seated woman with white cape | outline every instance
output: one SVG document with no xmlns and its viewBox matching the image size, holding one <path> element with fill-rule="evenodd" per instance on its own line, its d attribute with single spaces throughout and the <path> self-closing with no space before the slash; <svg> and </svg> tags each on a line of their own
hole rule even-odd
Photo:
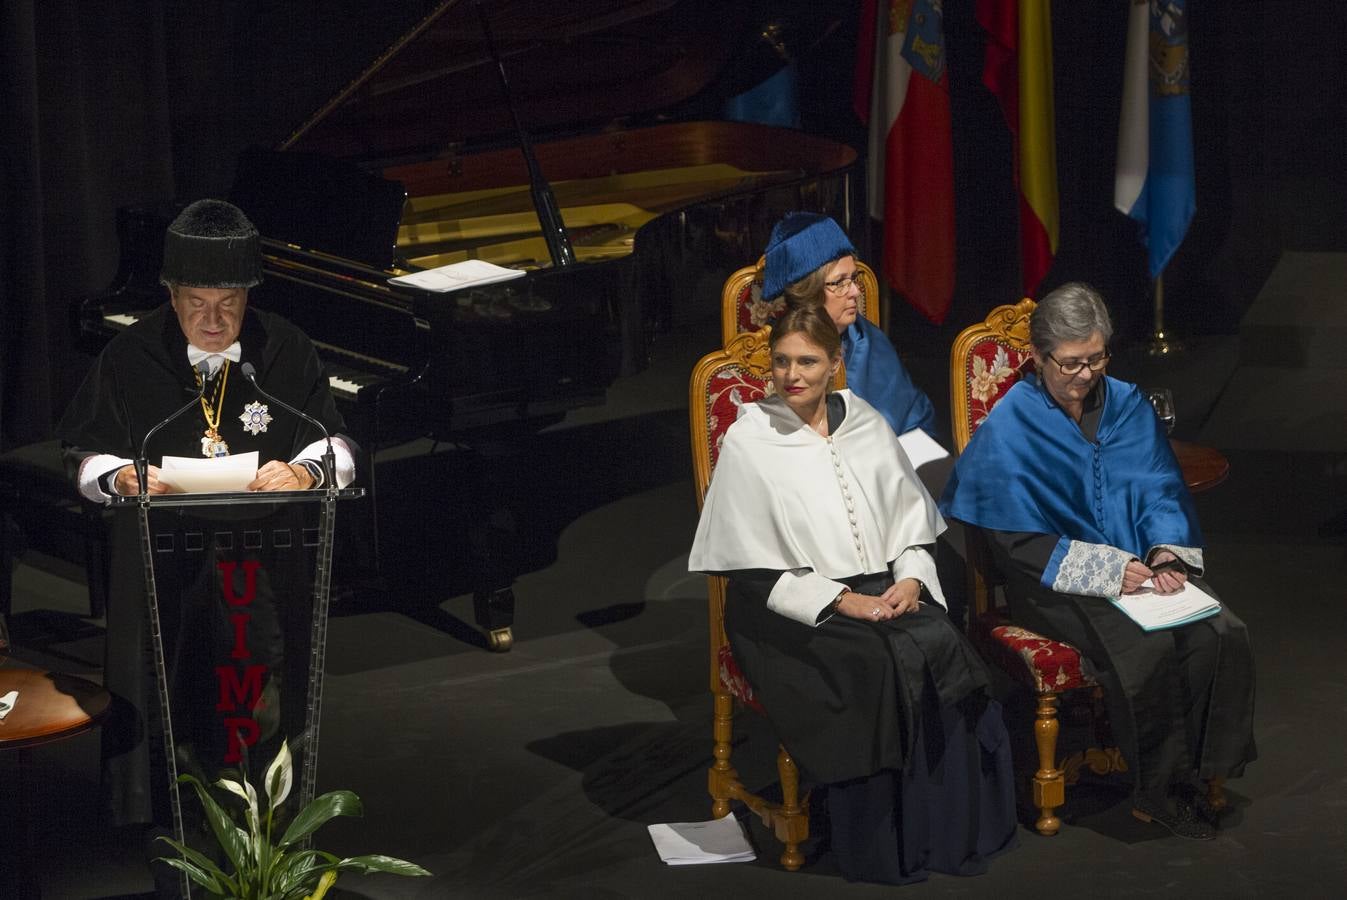
<svg viewBox="0 0 1347 900">
<path fill-rule="evenodd" d="M 987 871 L 988 859 L 1014 845 L 1016 825 L 1009 746 L 999 706 L 989 695 L 987 671 L 971 646 L 949 620 L 929 548 L 945 525 L 883 417 L 852 392 L 828 390 L 842 358 L 838 330 L 820 310 L 804 308 L 787 311 L 771 334 L 772 383 L 767 398 L 745 406 L 725 437 L 691 552 L 690 570 L 729 576 L 725 626 L 733 653 L 783 742 L 809 780 L 825 787 L 833 855 L 847 879 L 892 883 L 921 880 L 931 871 L 970 876 Z"/>
</svg>

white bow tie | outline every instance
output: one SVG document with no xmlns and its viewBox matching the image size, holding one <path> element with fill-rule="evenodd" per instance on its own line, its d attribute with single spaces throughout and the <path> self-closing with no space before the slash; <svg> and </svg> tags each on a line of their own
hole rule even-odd
<svg viewBox="0 0 1347 900">
<path fill-rule="evenodd" d="M 187 354 L 189 363 L 194 369 L 201 361 L 206 360 L 210 368 L 210 373 L 213 377 L 226 359 L 236 363 L 241 360 L 241 347 L 239 342 L 235 341 L 223 351 L 210 352 L 201 349 L 189 343 L 187 347 Z"/>
</svg>

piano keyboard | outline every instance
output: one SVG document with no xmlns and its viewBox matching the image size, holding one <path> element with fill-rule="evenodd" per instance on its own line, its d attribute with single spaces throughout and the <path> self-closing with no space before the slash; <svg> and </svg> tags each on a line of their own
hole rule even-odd
<svg viewBox="0 0 1347 900">
<path fill-rule="evenodd" d="M 369 364 L 372 368 L 383 371 L 384 375 L 325 360 L 330 388 L 338 399 L 357 402 L 362 389 L 386 383 L 393 377 L 407 374 L 407 367 L 321 342 L 314 342 L 321 356 L 332 355 Z M 114 330 L 120 330 L 135 324 L 140 318 L 139 314 L 125 313 L 113 313 L 102 316 L 105 324 Z"/>
</svg>

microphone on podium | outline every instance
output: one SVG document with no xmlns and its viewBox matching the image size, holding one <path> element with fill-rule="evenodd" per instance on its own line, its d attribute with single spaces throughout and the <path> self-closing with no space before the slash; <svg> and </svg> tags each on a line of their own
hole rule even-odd
<svg viewBox="0 0 1347 900">
<path fill-rule="evenodd" d="M 138 455 L 134 462 L 139 488 L 138 496 L 144 501 L 148 492 L 147 470 L 148 466 L 146 455 L 148 443 L 153 435 L 199 403 L 204 395 L 211 368 L 206 360 L 202 360 L 194 366 L 198 384 L 195 397 L 151 428 L 145 435 L 141 442 Z"/>
<path fill-rule="evenodd" d="M 331 435 L 321 421 L 265 391 L 257 381 L 257 374 L 253 363 L 244 361 L 240 366 L 240 370 L 244 377 L 261 396 L 318 428 L 326 442 L 326 449 L 322 458 L 324 477 L 324 486 L 330 489 L 335 489 L 335 459 Z"/>
</svg>

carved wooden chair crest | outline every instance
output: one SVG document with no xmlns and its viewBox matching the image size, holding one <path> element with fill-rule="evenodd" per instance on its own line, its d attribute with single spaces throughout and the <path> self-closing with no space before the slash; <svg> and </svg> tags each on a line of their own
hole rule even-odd
<svg viewBox="0 0 1347 900">
<path fill-rule="evenodd" d="M 1092 748 L 1060 761 L 1056 759 L 1058 730 L 1057 707 L 1062 693 L 1089 688 L 1097 701 L 1100 686 L 1082 665 L 1080 652 L 1072 645 L 1045 637 L 1011 623 L 995 601 L 999 579 L 984 541 L 974 528 L 966 533 L 970 595 L 973 611 L 969 624 L 971 638 L 988 659 L 1033 691 L 1038 699 L 1034 727 L 1039 769 L 1033 774 L 1033 802 L 1040 812 L 1035 827 L 1042 835 L 1055 835 L 1061 824 L 1054 811 L 1064 803 L 1065 784 L 1077 782 L 1083 765 L 1100 775 L 1126 769 L 1118 750 Z M 995 405 L 1016 382 L 1035 369 L 1029 339 L 1029 318 L 1036 304 L 1028 298 L 1016 304 L 995 307 L 982 322 L 964 329 L 953 344 L 950 363 L 952 424 L 956 453 L 961 452 Z"/>
<path fill-rule="evenodd" d="M 764 258 L 760 257 L 755 264 L 740 268 L 727 279 L 722 290 L 722 343 L 727 346 L 735 335 L 758 330 L 773 323 L 785 310 L 785 299 L 780 296 L 767 302 L 761 298 Z M 880 324 L 880 293 L 875 273 L 866 264 L 857 260 L 857 267 L 861 275 L 860 285 L 862 290 L 859 305 L 860 314 L 876 324 Z"/>
</svg>

